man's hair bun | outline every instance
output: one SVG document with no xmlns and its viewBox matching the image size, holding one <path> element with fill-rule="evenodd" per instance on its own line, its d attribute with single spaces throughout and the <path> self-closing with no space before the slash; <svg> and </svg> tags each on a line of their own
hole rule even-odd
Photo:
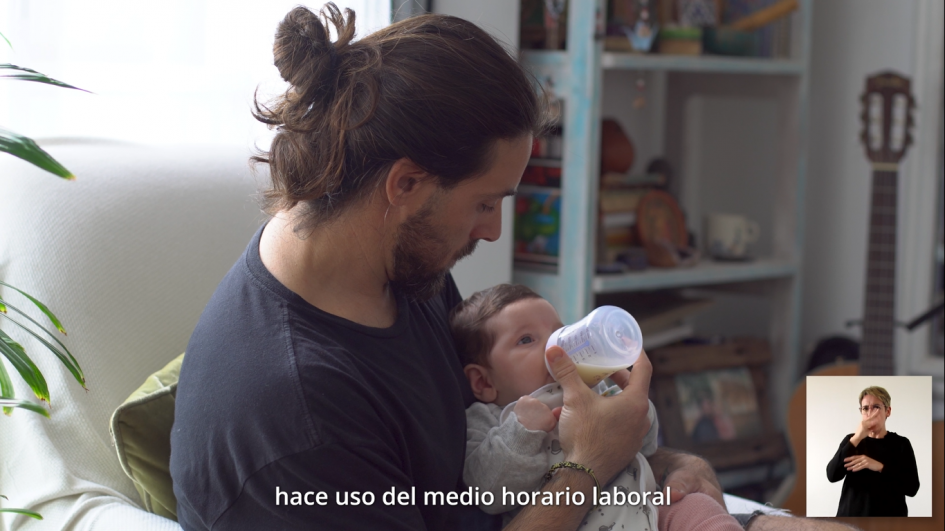
<svg viewBox="0 0 945 531">
<path fill-rule="evenodd" d="M 277 30 L 273 47 L 274 63 L 283 79 L 292 85 L 301 102 L 307 105 L 315 103 L 329 101 L 335 87 L 339 64 L 339 51 L 353 39 L 355 34 L 355 13 L 349 9 L 345 9 L 345 15 L 332 3 L 328 3 L 320 11 L 320 16 L 303 6 L 294 7 L 280 23 Z M 334 26 L 338 39 L 333 44 L 328 24 Z"/>
<path fill-rule="evenodd" d="M 545 128 L 544 102 L 539 100 L 531 79 L 506 49 L 474 23 L 451 16 L 431 14 L 416 16 L 391 24 L 355 41 L 355 14 L 328 2 L 317 15 L 303 6 L 292 9 L 278 26 L 274 46 L 274 63 L 290 86 L 266 104 L 254 98 L 254 117 L 276 131 L 268 151 L 259 151 L 251 160 L 269 165 L 272 186 L 263 192 L 262 208 L 271 214 L 300 207 L 296 212 L 295 231 L 306 231 L 341 214 L 350 206 L 371 196 L 396 160 L 409 159 L 446 189 L 487 171 L 493 163 L 496 141 L 538 134 Z"/>
</svg>

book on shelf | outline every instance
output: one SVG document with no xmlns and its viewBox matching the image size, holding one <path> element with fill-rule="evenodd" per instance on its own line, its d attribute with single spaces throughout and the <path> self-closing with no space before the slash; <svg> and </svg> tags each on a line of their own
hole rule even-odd
<svg viewBox="0 0 945 531">
<path fill-rule="evenodd" d="M 550 134 L 542 136 L 536 137 L 533 141 L 531 156 L 535 158 L 548 159 L 561 159 L 563 152 L 563 141 L 562 130 L 560 126 L 552 126 Z"/>
<path fill-rule="evenodd" d="M 613 264 L 621 253 L 626 252 L 631 246 L 638 245 L 636 234 L 637 207 L 643 192 L 639 190 L 619 190 L 605 189 L 600 191 L 597 239 L 597 261 L 599 265 Z"/>
<path fill-rule="evenodd" d="M 516 263 L 522 262 L 545 265 L 556 265 L 558 261 L 560 236 L 561 188 L 535 186 L 525 184 L 518 187 L 515 199 L 514 246 L 514 258 Z"/>
<path fill-rule="evenodd" d="M 560 167 L 545 166 L 539 165 L 533 165 L 529 163 L 524 172 L 521 181 L 521 185 L 549 187 L 560 188 L 562 171 Z"/>
<path fill-rule="evenodd" d="M 622 228 L 628 228 L 634 226 L 636 222 L 636 211 L 625 211 L 623 212 L 616 212 L 606 213 L 601 215 L 601 226 L 603 229 Z"/>
<path fill-rule="evenodd" d="M 645 194 L 645 190 L 633 189 L 623 189 L 619 190 L 609 189 L 601 190 L 599 198 L 600 214 L 607 214 L 621 212 L 635 212 L 643 195 Z"/>
<path fill-rule="evenodd" d="M 660 330 L 643 334 L 643 346 L 644 350 L 651 351 L 654 349 L 663 347 L 686 339 L 694 335 L 694 330 L 691 325 L 683 322 L 678 322 L 674 325 Z"/>
<path fill-rule="evenodd" d="M 695 315 L 709 307 L 715 302 L 710 298 L 694 298 L 686 297 L 676 290 L 658 290 L 643 292 L 598 294 L 597 299 L 597 305 L 614 305 L 624 309 L 634 316 L 640 326 L 644 336 L 678 326 L 680 322 Z"/>
</svg>

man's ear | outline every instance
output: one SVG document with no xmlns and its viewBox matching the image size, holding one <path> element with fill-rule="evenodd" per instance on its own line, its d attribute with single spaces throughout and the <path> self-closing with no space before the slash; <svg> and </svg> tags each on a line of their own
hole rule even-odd
<svg viewBox="0 0 945 531">
<path fill-rule="evenodd" d="M 470 383 L 474 396 L 480 401 L 486 403 L 491 403 L 495 401 L 497 397 L 497 391 L 491 382 L 491 378 L 488 369 L 478 364 L 469 364 L 464 367 L 464 372 Z"/>
<path fill-rule="evenodd" d="M 404 206 L 409 204 L 415 199 L 421 203 L 426 199 L 418 192 L 424 184 L 431 181 L 430 174 L 423 170 L 412 161 L 406 158 L 401 158 L 393 163 L 387 175 L 385 183 L 385 191 L 389 204 L 396 206 Z"/>
<path fill-rule="evenodd" d="M 890 418 L 888 417 L 891 416 L 892 408 L 893 407 L 889 406 L 886 411 L 886 418 Z"/>
</svg>

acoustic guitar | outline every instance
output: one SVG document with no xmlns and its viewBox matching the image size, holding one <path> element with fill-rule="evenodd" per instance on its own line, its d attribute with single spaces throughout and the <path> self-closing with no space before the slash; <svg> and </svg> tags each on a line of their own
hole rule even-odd
<svg viewBox="0 0 945 531">
<path fill-rule="evenodd" d="M 891 72 L 886 72 L 869 77 L 861 101 L 863 105 L 861 139 L 872 167 L 872 196 L 870 210 L 864 310 L 858 363 L 840 363 L 815 370 L 811 376 L 894 375 L 895 291 L 898 166 L 912 140 L 911 132 L 914 103 L 908 79 Z M 836 518 L 866 530 L 943 530 L 943 422 L 933 422 L 933 483 L 922 488 L 932 488 L 933 518 Z M 789 402 L 788 431 L 794 457 L 796 480 L 794 489 L 782 506 L 797 515 L 806 515 L 806 383 L 801 381 Z"/>
</svg>

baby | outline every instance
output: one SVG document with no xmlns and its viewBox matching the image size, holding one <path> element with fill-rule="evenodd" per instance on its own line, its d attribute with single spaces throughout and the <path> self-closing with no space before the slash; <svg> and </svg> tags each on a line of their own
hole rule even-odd
<svg viewBox="0 0 945 531">
<path fill-rule="evenodd" d="M 453 337 L 466 364 L 464 371 L 478 401 L 467 409 L 467 441 L 464 481 L 468 485 L 493 494 L 494 503 L 480 508 L 491 514 L 505 513 L 506 523 L 520 507 L 507 504 L 502 492 L 532 492 L 540 490 L 545 475 L 553 464 L 564 460 L 558 437 L 557 420 L 551 409 L 563 405 L 563 392 L 545 366 L 545 345 L 550 335 L 563 324 L 550 303 L 525 286 L 503 284 L 475 293 L 453 310 L 450 323 Z M 657 492 L 659 488 L 646 457 L 655 453 L 658 422 L 654 407 L 650 402 L 648 415 L 651 425 L 644 437 L 640 454 L 602 490 L 636 494 L 634 504 L 599 506 L 590 511 L 580 526 L 582 530 L 616 529 L 661 531 L 741 531 L 741 526 L 716 502 L 705 494 L 689 494 L 678 502 L 658 508 L 653 504 L 653 496 L 643 497 L 644 492 Z M 620 393 L 619 388 L 607 386 L 602 382 L 593 389 L 604 396 Z"/>
</svg>

